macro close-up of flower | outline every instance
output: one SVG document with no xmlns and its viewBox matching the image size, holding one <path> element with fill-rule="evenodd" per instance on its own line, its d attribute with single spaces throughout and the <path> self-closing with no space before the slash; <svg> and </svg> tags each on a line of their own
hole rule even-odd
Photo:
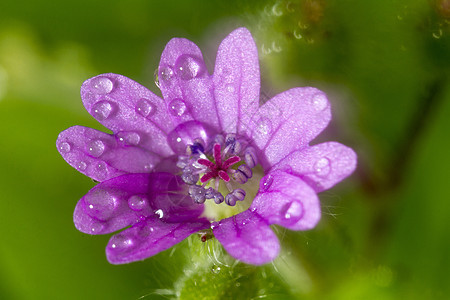
<svg viewBox="0 0 450 300">
<path fill-rule="evenodd" d="M 200 49 L 190 40 L 174 37 L 166 46 L 161 56 L 157 77 L 162 98 L 125 76 L 109 73 L 94 77 L 84 82 L 81 88 L 81 97 L 86 110 L 105 127 L 111 130 L 112 134 L 81 126 L 73 126 L 60 133 L 57 142 L 58 151 L 69 164 L 80 172 L 98 182 L 76 205 L 74 216 L 75 227 L 86 234 L 108 234 L 124 229 L 112 236 L 106 248 L 107 260 L 113 264 L 121 264 L 145 259 L 171 247 L 197 232 L 202 242 L 216 238 L 233 258 L 249 264 L 260 265 L 273 261 L 280 252 L 280 242 L 271 228 L 273 224 L 292 230 L 306 230 L 314 228 L 321 218 L 321 206 L 317 194 L 332 187 L 352 173 L 356 166 L 356 155 L 352 149 L 337 142 L 310 144 L 327 126 L 331 119 L 331 106 L 324 92 L 312 87 L 296 87 L 280 93 L 265 102 L 260 100 L 260 77 L 258 51 L 250 32 L 244 28 L 238 28 L 229 34 L 219 45 L 213 72 L 209 74 Z"/>
<path fill-rule="evenodd" d="M 355 299 L 450 299 L 448 280 L 450 241 L 450 191 L 446 186 L 450 173 L 450 121 L 450 0 L 346 1 L 306 0 L 222 0 L 122 1 L 116 0 L 0 1 L 0 145 L 0 200 L 2 245 L 0 249 L 0 300 L 163 299 L 197 300 L 256 299 L 290 300 Z"/>
</svg>

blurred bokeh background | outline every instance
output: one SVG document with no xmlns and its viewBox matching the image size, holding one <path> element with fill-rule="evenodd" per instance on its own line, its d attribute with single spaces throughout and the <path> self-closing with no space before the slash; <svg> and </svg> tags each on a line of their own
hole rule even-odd
<svg viewBox="0 0 450 300">
<path fill-rule="evenodd" d="M 184 299 L 408 299 L 448 299 L 450 295 L 450 187 L 450 82 L 450 0 L 383 0 L 375 1 L 337 0 L 185 1 L 106 0 L 20 1 L 2 0 L 0 7 L 0 299 L 169 299 L 178 296 Z M 56 150 L 55 141 L 59 132 L 76 124 L 105 130 L 83 109 L 78 90 L 84 80 L 101 73 L 111 72 L 125 75 L 158 92 L 153 75 L 165 44 L 172 37 L 187 37 L 199 45 L 212 69 L 218 44 L 232 29 L 245 25 L 252 33 L 259 48 L 263 80 L 262 93 L 265 98 L 292 87 L 309 85 L 321 88 L 329 95 L 334 115 L 333 122 L 320 139 L 339 141 L 354 148 L 359 156 L 359 168 L 349 179 L 320 195 L 324 215 L 318 227 L 308 232 L 293 232 L 277 229 L 283 248 L 283 254 L 272 264 L 262 267 L 205 263 L 205 268 L 192 267 L 192 261 L 204 260 L 192 248 L 192 239 L 145 261 L 116 267 L 107 263 L 104 252 L 109 236 L 87 236 L 73 227 L 72 215 L 76 202 L 95 184 L 64 162 Z M 220 248 L 212 242 L 208 251 L 221 253 Z"/>
</svg>

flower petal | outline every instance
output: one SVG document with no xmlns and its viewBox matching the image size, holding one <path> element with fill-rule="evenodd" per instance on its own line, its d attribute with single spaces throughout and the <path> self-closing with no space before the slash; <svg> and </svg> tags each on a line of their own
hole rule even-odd
<svg viewBox="0 0 450 300">
<path fill-rule="evenodd" d="M 240 133 L 245 130 L 242 127 L 247 125 L 254 113 L 258 110 L 259 104 L 260 80 L 258 51 L 250 32 L 245 28 L 238 28 L 228 35 L 222 42 L 218 50 L 213 78 L 214 86 L 214 93 L 221 127 L 224 132 Z"/>
<path fill-rule="evenodd" d="M 171 122 L 167 122 L 167 107 L 163 100 L 141 85 L 125 76 L 110 73 L 97 76 L 85 81 L 81 88 L 81 95 L 84 105 L 89 113 L 102 124 L 111 130 L 116 134 L 121 134 L 124 136 L 131 134 L 138 135 L 139 145 L 153 152 L 165 157 L 173 153 L 167 143 L 166 138 L 167 134 L 174 128 Z"/>
<path fill-rule="evenodd" d="M 57 140 L 57 146 L 58 150 L 64 159 L 73 167 L 82 173 L 98 181 L 102 181 L 128 173 L 142 173 L 152 171 L 154 166 L 159 163 L 160 157 L 142 148 L 133 146 L 129 146 L 121 142 L 120 138 L 114 136 L 91 128 L 80 126 L 73 126 L 60 133 Z"/>
<path fill-rule="evenodd" d="M 169 114 L 172 118 L 174 125 L 192 120 L 200 121 L 209 125 L 216 130 L 218 130 L 218 118 L 214 101 L 214 96 L 212 92 L 212 82 L 205 65 L 201 51 L 193 42 L 183 38 L 173 38 L 166 46 L 162 54 L 159 66 L 158 73 L 159 85 L 165 101 L 169 109 Z"/>
<path fill-rule="evenodd" d="M 122 264 L 145 259 L 169 248 L 180 242 L 192 234 L 200 230 L 207 229 L 211 224 L 205 219 L 200 219 L 194 222 L 172 223 L 166 223 L 156 217 L 151 217 L 111 237 L 106 249 L 106 253 L 108 261 L 113 264 Z"/>
<path fill-rule="evenodd" d="M 291 152 L 304 147 L 322 131 L 328 124 L 331 118 L 330 106 L 325 94 L 319 90 L 311 87 L 294 88 L 277 95 L 260 107 L 258 111 L 254 116 L 248 128 L 252 130 L 250 134 L 255 144 L 265 155 L 261 162 L 264 169 L 268 169 L 285 157 Z"/>
<path fill-rule="evenodd" d="M 197 219 L 203 211 L 203 205 L 194 204 L 192 200 L 183 189 L 181 180 L 177 176 L 167 173 L 151 173 L 149 174 L 126 174 L 101 183 L 90 190 L 78 203 L 74 212 L 74 221 L 76 229 L 89 234 L 103 234 L 110 233 L 131 225 L 150 216 L 156 216 L 165 222 L 179 222 Z"/>
<path fill-rule="evenodd" d="M 261 180 L 260 191 L 255 198 L 250 208 L 264 219 L 270 224 L 277 224 L 292 230 L 306 230 L 315 227 L 321 216 L 321 212 L 319 200 L 315 192 L 311 187 L 296 176 L 283 171 L 278 170 L 270 173 Z"/>
<path fill-rule="evenodd" d="M 274 167 L 276 169 L 289 169 L 291 173 L 301 177 L 306 182 L 317 192 L 329 189 L 337 183 L 341 181 L 348 176 L 356 169 L 357 159 L 356 153 L 351 148 L 336 142 L 327 142 L 293 152 Z"/>
<path fill-rule="evenodd" d="M 266 221 L 251 211 L 248 210 L 229 218 L 221 220 L 219 224 L 213 226 L 213 232 L 215 236 L 224 247 L 229 254 L 235 258 L 249 264 L 260 265 L 270 262 L 278 255 L 280 248 L 278 239 Z"/>
</svg>

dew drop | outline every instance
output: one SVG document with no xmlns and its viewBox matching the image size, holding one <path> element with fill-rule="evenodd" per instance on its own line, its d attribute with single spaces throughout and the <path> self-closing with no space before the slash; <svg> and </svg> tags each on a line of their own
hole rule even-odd
<svg viewBox="0 0 450 300">
<path fill-rule="evenodd" d="M 66 153 L 70 152 L 71 148 L 71 145 L 67 142 L 62 142 L 61 144 L 60 142 L 59 149 L 62 153 Z"/>
<path fill-rule="evenodd" d="M 89 143 L 88 148 L 89 154 L 94 157 L 100 157 L 104 152 L 105 148 L 105 144 L 100 140 L 94 140 Z"/>
<path fill-rule="evenodd" d="M 263 191 L 267 191 L 269 189 L 273 182 L 273 177 L 272 175 L 268 175 L 264 180 L 261 185 L 261 190 Z"/>
<path fill-rule="evenodd" d="M 266 135 L 270 133 L 272 129 L 272 125 L 270 120 L 267 118 L 263 117 L 259 119 L 257 123 L 257 128 L 258 132 L 262 135 Z"/>
<path fill-rule="evenodd" d="M 204 126 L 200 123 L 196 121 L 190 121 L 181 124 L 177 126 L 174 130 L 169 133 L 167 139 L 169 144 L 174 151 L 179 154 L 186 154 L 186 145 L 193 145 L 196 139 L 200 139 L 204 141 L 208 141 L 208 137 L 209 135 L 207 131 Z"/>
<path fill-rule="evenodd" d="M 157 68 L 154 72 L 154 80 L 155 84 L 158 88 L 162 88 L 160 86 L 159 80 L 158 71 Z"/>
<path fill-rule="evenodd" d="M 317 175 L 321 177 L 325 177 L 330 173 L 331 169 L 331 164 L 329 159 L 325 157 L 323 157 L 315 162 L 314 167 L 314 169 Z"/>
<path fill-rule="evenodd" d="M 125 145 L 131 146 L 135 146 L 139 144 L 141 138 L 139 134 L 135 132 L 129 132 L 124 131 L 116 133 L 116 137 L 120 140 L 119 141 Z"/>
<path fill-rule="evenodd" d="M 121 234 L 115 234 L 111 239 L 111 248 L 112 248 L 119 251 L 121 250 L 125 250 L 132 246 L 133 246 L 134 243 L 132 239 L 125 236 Z"/>
<path fill-rule="evenodd" d="M 117 198 L 112 194 L 106 190 L 102 189 L 95 189 L 87 194 L 84 198 L 84 201 L 86 205 L 87 212 L 90 216 L 100 220 L 106 220 L 110 218 L 113 214 L 118 204 Z"/>
<path fill-rule="evenodd" d="M 98 234 L 103 230 L 104 226 L 102 223 L 95 223 L 91 225 L 91 233 L 94 234 Z"/>
<path fill-rule="evenodd" d="M 154 212 L 160 219 L 164 217 L 164 213 L 162 209 L 159 209 Z"/>
<path fill-rule="evenodd" d="M 86 170 L 87 166 L 87 165 L 84 161 L 80 161 L 77 166 L 78 169 L 82 171 Z"/>
<path fill-rule="evenodd" d="M 284 219 L 290 223 L 295 223 L 299 221 L 303 215 L 303 209 L 302 204 L 298 201 L 293 201 L 287 204 L 286 204 L 282 210 L 282 215 Z"/>
<path fill-rule="evenodd" d="M 185 113 L 186 109 L 186 105 L 182 99 L 176 98 L 169 103 L 169 112 L 174 116 L 181 116 Z"/>
<path fill-rule="evenodd" d="M 147 203 L 146 199 L 138 195 L 132 195 L 128 200 L 128 204 L 130 208 L 131 209 L 135 211 L 139 211 L 145 208 L 147 204 Z"/>
<path fill-rule="evenodd" d="M 228 92 L 233 93 L 235 90 L 234 86 L 230 84 L 231 85 L 227 85 L 227 87 L 226 87 Z"/>
<path fill-rule="evenodd" d="M 211 268 L 211 272 L 214 274 L 219 274 L 221 270 L 221 268 L 219 266 L 215 265 L 214 264 Z"/>
<path fill-rule="evenodd" d="M 323 94 L 316 94 L 311 98 L 311 102 L 313 106 L 316 111 L 322 111 L 328 106 L 328 102 L 326 96 Z"/>
<path fill-rule="evenodd" d="M 110 117 L 113 111 L 113 104 L 108 101 L 104 100 L 98 102 L 93 105 L 91 113 L 96 119 L 101 121 L 106 119 Z"/>
<path fill-rule="evenodd" d="M 172 69 L 173 68 L 167 67 L 163 67 L 160 71 L 158 78 L 159 78 L 165 81 L 170 81 L 173 77 L 174 73 Z"/>
<path fill-rule="evenodd" d="M 135 109 L 138 114 L 142 116 L 147 118 L 155 114 L 156 109 L 155 105 L 150 102 L 149 100 L 142 98 L 137 102 Z"/>
<path fill-rule="evenodd" d="M 294 30 L 293 34 L 296 39 L 301 39 L 302 37 L 301 33 L 300 33 L 296 30 Z"/>
<path fill-rule="evenodd" d="M 184 80 L 189 80 L 201 76 L 205 71 L 205 67 L 203 61 L 199 58 L 185 54 L 180 56 L 177 60 L 175 64 L 176 72 L 179 77 Z"/>
<path fill-rule="evenodd" d="M 146 172 L 149 172 L 154 169 L 155 166 L 153 164 L 149 163 L 145 165 L 144 166 L 144 170 L 145 168 Z"/>
<path fill-rule="evenodd" d="M 106 177 L 108 171 L 107 168 L 106 163 L 102 161 L 101 161 L 97 163 L 95 167 L 96 175 L 102 179 Z"/>
<path fill-rule="evenodd" d="M 113 89 L 114 85 L 111 79 L 104 77 L 100 76 L 100 77 L 93 78 L 90 83 L 90 85 L 91 91 L 97 94 L 102 94 L 102 95 L 110 93 Z"/>
</svg>

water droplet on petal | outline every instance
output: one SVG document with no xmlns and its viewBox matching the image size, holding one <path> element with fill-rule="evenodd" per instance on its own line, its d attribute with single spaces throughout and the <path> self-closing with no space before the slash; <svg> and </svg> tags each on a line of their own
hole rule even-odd
<svg viewBox="0 0 450 300">
<path fill-rule="evenodd" d="M 105 149 L 105 144 L 100 140 L 94 140 L 89 143 L 88 148 L 89 154 L 94 157 L 100 157 L 103 153 Z"/>
<path fill-rule="evenodd" d="M 131 146 L 135 146 L 139 144 L 141 138 L 139 134 L 135 132 L 129 132 L 124 131 L 116 133 L 116 137 L 120 140 L 119 141 L 125 145 Z"/>
<path fill-rule="evenodd" d="M 272 124 L 270 120 L 267 118 L 263 117 L 259 119 L 257 123 L 257 130 L 261 135 L 265 135 L 270 134 L 270 133 L 272 129 Z"/>
<path fill-rule="evenodd" d="M 108 171 L 107 168 L 106 163 L 102 161 L 99 161 L 95 167 L 97 169 L 95 170 L 97 174 L 98 177 L 103 179 L 104 178 L 106 177 Z"/>
<path fill-rule="evenodd" d="M 156 69 L 154 72 L 154 80 L 155 84 L 159 89 L 160 87 L 159 78 L 158 74 L 158 70 Z"/>
<path fill-rule="evenodd" d="M 145 168 L 146 172 L 149 172 L 154 169 L 155 166 L 153 164 L 149 163 L 145 165 L 144 166 L 144 170 Z"/>
<path fill-rule="evenodd" d="M 111 247 L 116 250 L 120 251 L 121 250 L 125 250 L 131 247 L 134 243 L 132 239 L 122 234 L 117 234 L 111 238 Z"/>
<path fill-rule="evenodd" d="M 185 154 L 187 144 L 188 145 L 192 145 L 196 139 L 201 139 L 204 141 L 208 141 L 208 137 L 209 135 L 207 131 L 204 126 L 200 123 L 196 121 L 191 121 L 180 124 L 174 130 L 169 133 L 167 139 L 169 144 L 174 151 L 179 154 Z"/>
<path fill-rule="evenodd" d="M 261 185 L 261 190 L 263 191 L 267 191 L 269 189 L 273 182 L 273 177 L 272 175 L 268 175 L 268 177 L 267 175 Z"/>
<path fill-rule="evenodd" d="M 328 102 L 326 97 L 324 94 L 320 93 L 319 94 L 315 94 L 311 99 L 311 102 L 313 106 L 316 111 L 322 111 L 328 106 Z"/>
<path fill-rule="evenodd" d="M 165 81 L 170 81 L 173 77 L 174 73 L 172 69 L 172 68 L 168 67 L 163 67 L 160 71 L 160 73 L 159 78 Z"/>
<path fill-rule="evenodd" d="M 95 223 L 91 225 L 91 233 L 94 234 L 98 234 L 103 230 L 104 226 L 102 223 Z"/>
<path fill-rule="evenodd" d="M 78 169 L 82 171 L 86 170 L 87 166 L 87 165 L 84 161 L 80 161 L 77 166 Z"/>
<path fill-rule="evenodd" d="M 62 153 L 66 153 L 70 152 L 71 148 L 71 145 L 67 142 L 63 142 L 59 144 L 59 148 Z"/>
<path fill-rule="evenodd" d="M 164 217 L 164 213 L 162 209 L 159 209 L 154 212 L 157 216 L 158 215 L 159 218 L 163 218 Z"/>
<path fill-rule="evenodd" d="M 293 224 L 299 221 L 303 215 L 303 209 L 302 204 L 298 201 L 292 201 L 284 206 L 281 213 L 282 213 L 283 218 Z"/>
<path fill-rule="evenodd" d="M 150 102 L 149 100 L 143 98 L 139 100 L 138 101 L 135 108 L 136 112 L 140 115 L 147 118 L 155 114 L 156 109 L 155 105 Z"/>
<path fill-rule="evenodd" d="M 92 217 L 96 218 L 100 220 L 106 220 L 110 218 L 113 214 L 118 204 L 117 198 L 112 194 L 106 190 L 102 189 L 97 189 L 90 192 L 83 198 L 86 205 L 87 213 Z"/>
<path fill-rule="evenodd" d="M 231 85 L 227 85 L 227 87 L 226 87 L 228 91 L 228 92 L 233 93 L 235 90 L 234 86 L 230 84 Z"/>
<path fill-rule="evenodd" d="M 176 72 L 179 77 L 184 80 L 189 80 L 201 76 L 205 71 L 204 62 L 199 58 L 184 54 L 180 56 L 177 60 L 175 64 Z"/>
<path fill-rule="evenodd" d="M 172 100 L 169 104 L 169 112 L 174 116 L 181 116 L 185 113 L 186 109 L 186 105 L 182 99 L 177 99 L 179 98 Z"/>
<path fill-rule="evenodd" d="M 139 211 L 143 209 L 147 206 L 147 200 L 144 198 L 138 195 L 133 195 L 135 196 L 131 196 L 128 200 L 128 204 L 131 210 Z"/>
<path fill-rule="evenodd" d="M 325 177 L 330 173 L 331 169 L 331 163 L 329 159 L 325 157 L 323 157 L 315 162 L 314 167 L 314 169 L 317 175 L 321 177 Z"/>
<path fill-rule="evenodd" d="M 221 270 L 221 268 L 219 266 L 215 265 L 214 264 L 211 268 L 211 272 L 214 274 L 219 274 Z"/>
<path fill-rule="evenodd" d="M 111 102 L 104 100 L 105 101 L 100 101 L 94 104 L 91 112 L 92 114 L 96 119 L 101 121 L 106 119 L 111 116 L 112 113 L 114 108 L 113 104 Z"/>
<path fill-rule="evenodd" d="M 100 77 L 93 78 L 90 83 L 90 87 L 93 92 L 97 94 L 102 94 L 102 95 L 110 93 L 113 89 L 114 85 L 112 80 L 106 77 L 104 77 L 100 76 Z"/>
</svg>

